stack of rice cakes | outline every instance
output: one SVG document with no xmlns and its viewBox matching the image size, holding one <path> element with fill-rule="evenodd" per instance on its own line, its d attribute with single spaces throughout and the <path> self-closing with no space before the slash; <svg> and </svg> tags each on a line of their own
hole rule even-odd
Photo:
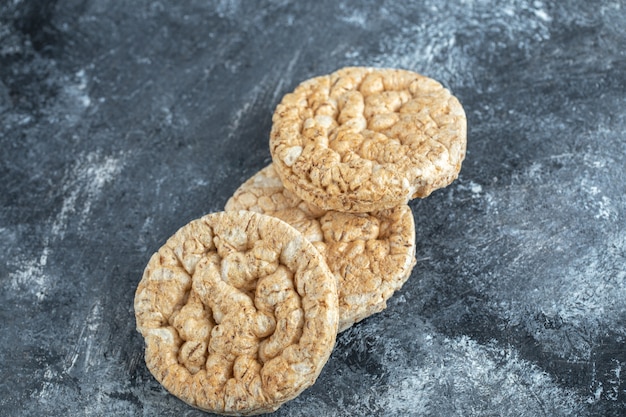
<svg viewBox="0 0 626 417">
<path fill-rule="evenodd" d="M 439 82 L 407 70 L 351 67 L 302 82 L 293 92 L 285 95 L 275 110 L 269 144 L 273 162 L 242 184 L 228 201 L 223 212 L 209 214 L 181 228 L 151 257 L 135 295 L 136 326 L 146 341 L 146 366 L 165 389 L 196 408 L 227 415 L 250 415 L 272 412 L 314 383 L 334 347 L 337 333 L 386 307 L 387 300 L 406 282 L 415 264 L 415 225 L 408 202 L 450 184 L 458 176 L 466 149 L 466 116 L 460 103 Z"/>
</svg>

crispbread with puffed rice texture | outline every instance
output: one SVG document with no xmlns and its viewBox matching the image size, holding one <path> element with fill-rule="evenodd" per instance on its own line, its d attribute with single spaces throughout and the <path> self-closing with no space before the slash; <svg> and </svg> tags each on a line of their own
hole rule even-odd
<svg viewBox="0 0 626 417">
<path fill-rule="evenodd" d="M 306 80 L 285 96 L 275 109 L 270 137 L 270 150 L 276 170 L 286 188 L 305 201 L 323 209 L 347 212 L 367 212 L 395 207 L 406 203 L 413 198 L 428 196 L 433 190 L 449 185 L 458 176 L 466 149 L 466 117 L 463 108 L 457 99 L 437 81 L 408 70 L 361 67 L 348 67 L 329 74 Z"/>
<path fill-rule="evenodd" d="M 337 333 L 338 313 L 336 280 L 317 251 L 298 231 L 279 219 L 251 212 L 241 211 L 209 214 L 182 227 L 151 257 L 136 291 L 134 304 L 137 328 L 144 337 L 146 346 L 145 356 L 148 369 L 167 390 L 189 404 L 207 411 L 233 415 L 249 415 L 271 412 L 313 384 L 331 353 Z"/>
</svg>

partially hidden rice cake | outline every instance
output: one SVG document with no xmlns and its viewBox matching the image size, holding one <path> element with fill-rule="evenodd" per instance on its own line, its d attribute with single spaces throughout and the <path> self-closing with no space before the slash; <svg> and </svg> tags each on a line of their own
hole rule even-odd
<svg viewBox="0 0 626 417">
<path fill-rule="evenodd" d="M 367 213 L 345 213 L 320 209 L 305 202 L 284 187 L 272 163 L 249 179 L 237 189 L 225 206 L 225 211 L 249 210 L 280 218 L 294 227 L 310 241 L 324 257 L 331 271 L 337 276 L 339 283 L 339 332 L 343 331 L 355 323 L 384 309 L 387 301 L 407 280 L 415 264 L 415 231 L 413 215 L 408 205 L 403 204 L 394 208 Z"/>
</svg>

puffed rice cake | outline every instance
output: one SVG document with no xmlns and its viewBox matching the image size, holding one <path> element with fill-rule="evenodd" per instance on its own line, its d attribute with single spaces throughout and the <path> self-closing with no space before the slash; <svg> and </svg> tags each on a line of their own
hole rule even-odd
<svg viewBox="0 0 626 417">
<path fill-rule="evenodd" d="M 313 384 L 330 354 L 336 339 L 338 320 L 337 282 L 317 250 L 296 230 L 279 219 L 251 212 L 211 213 L 182 227 L 151 257 L 136 291 L 134 305 L 138 331 L 144 336 L 146 347 L 145 356 L 148 369 L 167 390 L 189 404 L 207 411 L 231 415 L 250 415 L 271 412 Z"/>
<path fill-rule="evenodd" d="M 270 137 L 270 150 L 276 170 L 286 188 L 305 201 L 323 209 L 347 212 L 370 212 L 406 204 L 410 199 L 428 196 L 433 190 L 447 186 L 458 176 L 466 149 L 466 117 L 463 108 L 457 99 L 437 81 L 408 70 L 361 67 L 347 67 L 328 75 L 319 76 L 303 82 L 291 93 L 285 95 L 275 109 Z"/>
<path fill-rule="evenodd" d="M 366 213 L 346 213 L 323 210 L 305 202 L 284 187 L 272 163 L 254 175 L 238 188 L 226 204 L 225 211 L 249 210 L 277 217 L 293 226 L 309 240 L 325 258 L 330 269 L 339 279 L 339 333 L 355 323 L 386 308 L 386 302 L 407 280 L 415 264 L 415 231 L 413 215 L 409 206 L 405 204 L 389 209 Z"/>
</svg>

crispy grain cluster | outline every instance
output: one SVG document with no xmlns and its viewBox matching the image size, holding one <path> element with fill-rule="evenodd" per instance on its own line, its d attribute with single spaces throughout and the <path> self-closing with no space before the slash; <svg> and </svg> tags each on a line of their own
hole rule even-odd
<svg viewBox="0 0 626 417">
<path fill-rule="evenodd" d="M 305 202 L 284 187 L 273 166 L 269 165 L 244 183 L 227 202 L 225 211 L 249 210 L 277 217 L 293 226 L 309 240 L 324 257 L 331 271 L 339 278 L 339 332 L 345 330 L 354 323 L 386 308 L 386 302 L 396 290 L 400 288 L 408 278 L 415 263 L 415 233 L 413 216 L 409 207 L 405 204 L 389 209 L 368 213 L 347 213 L 321 210 Z"/>
<path fill-rule="evenodd" d="M 306 239 L 293 228 L 278 219 L 251 212 L 222 212 L 208 215 L 183 227 L 150 259 L 135 295 L 135 311 L 138 329 L 146 340 L 146 365 L 161 384 L 182 400 L 201 409 L 226 414 L 248 415 L 273 411 L 314 382 L 330 354 L 336 338 L 338 318 L 336 281 L 320 255 Z"/>
<path fill-rule="evenodd" d="M 439 83 L 427 77 L 405 70 L 352 67 L 305 81 L 291 93 L 284 96 L 274 113 L 270 142 L 270 149 L 275 167 L 285 186 L 305 201 L 323 209 L 350 212 L 369 212 L 405 204 L 412 198 L 428 196 L 432 191 L 450 184 L 457 177 L 465 155 L 466 141 L 466 119 L 464 111 L 457 99 Z"/>
</svg>

